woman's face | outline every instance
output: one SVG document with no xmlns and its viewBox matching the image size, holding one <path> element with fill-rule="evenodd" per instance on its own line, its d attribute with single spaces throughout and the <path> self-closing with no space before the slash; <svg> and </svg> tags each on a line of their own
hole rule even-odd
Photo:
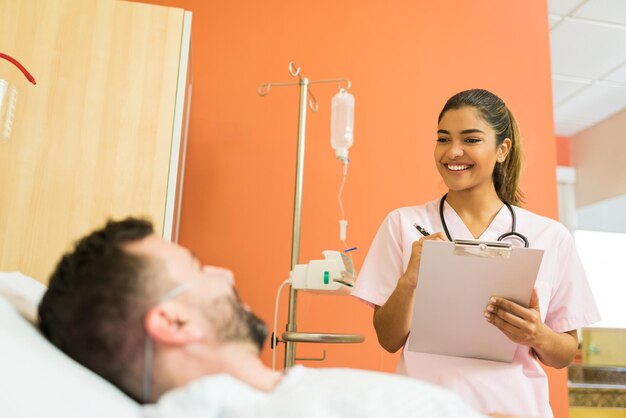
<svg viewBox="0 0 626 418">
<path fill-rule="evenodd" d="M 438 126 L 437 141 L 434 153 L 435 161 L 439 172 L 450 191 L 465 191 L 493 187 L 492 172 L 497 161 L 503 162 L 511 143 L 510 139 L 506 138 L 500 146 L 496 146 L 496 135 L 494 129 L 480 117 L 478 110 L 472 107 L 463 107 L 458 109 L 452 109 L 445 112 Z"/>
</svg>

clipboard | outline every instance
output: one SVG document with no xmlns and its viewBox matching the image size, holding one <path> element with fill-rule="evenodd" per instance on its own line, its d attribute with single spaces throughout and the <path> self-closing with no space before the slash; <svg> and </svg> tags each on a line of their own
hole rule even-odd
<svg viewBox="0 0 626 418">
<path fill-rule="evenodd" d="M 544 250 L 514 247 L 510 243 L 468 240 L 455 240 L 454 242 L 440 241 L 425 241 L 423 245 L 410 334 L 408 338 L 407 349 L 411 351 L 505 362 L 512 362 L 517 346 L 496 327 L 485 320 L 484 313 L 491 297 L 497 295 L 527 307 L 529 303 L 543 256 Z"/>
</svg>

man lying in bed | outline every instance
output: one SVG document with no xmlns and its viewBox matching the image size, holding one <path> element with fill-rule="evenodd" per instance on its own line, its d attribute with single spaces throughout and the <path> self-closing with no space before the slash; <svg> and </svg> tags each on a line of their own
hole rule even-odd
<svg viewBox="0 0 626 418">
<path fill-rule="evenodd" d="M 155 236 L 150 222 L 134 219 L 112 222 L 79 241 L 72 252 L 65 255 L 58 264 L 39 307 L 40 328 L 52 342 L 69 355 L 113 383 L 140 402 L 157 404 L 146 406 L 146 416 L 181 417 L 247 417 L 251 416 L 348 417 L 466 417 L 479 416 L 454 395 L 442 389 L 408 378 L 380 373 L 347 369 L 312 369 L 296 366 L 283 373 L 273 371 L 260 362 L 259 353 L 266 337 L 266 328 L 262 321 L 241 303 L 233 287 L 232 274 L 227 270 L 214 267 L 202 267 L 189 251 Z"/>
</svg>

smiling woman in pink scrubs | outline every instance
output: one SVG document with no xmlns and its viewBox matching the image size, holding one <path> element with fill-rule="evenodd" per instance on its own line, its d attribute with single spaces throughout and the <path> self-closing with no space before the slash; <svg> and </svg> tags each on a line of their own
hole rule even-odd
<svg viewBox="0 0 626 418">
<path fill-rule="evenodd" d="M 457 94 L 448 100 L 439 116 L 434 158 L 437 168 L 449 191 L 446 196 L 420 206 L 399 208 L 391 212 L 382 223 L 371 246 L 352 294 L 374 306 L 373 321 L 380 345 L 391 353 L 405 346 L 409 334 L 423 240 L 474 239 L 493 241 L 513 229 L 513 211 L 516 219 L 515 230 L 526 237 L 531 247 L 545 250 L 529 309 L 498 297 L 485 310 L 485 319 L 518 345 L 513 362 L 508 363 L 404 351 L 397 368 L 398 372 L 443 386 L 456 392 L 469 403 L 484 413 L 499 411 L 528 416 L 553 417 L 548 401 L 547 378 L 539 363 L 558 368 L 569 366 L 577 349 L 577 329 L 601 319 L 571 236 L 564 226 L 555 221 L 520 208 L 523 195 L 518 187 L 521 162 L 520 138 L 514 117 L 502 100 L 486 90 L 469 90 Z M 433 234 L 424 237 L 415 227 L 416 223 Z M 418 338 L 431 338 L 426 334 Z"/>
</svg>

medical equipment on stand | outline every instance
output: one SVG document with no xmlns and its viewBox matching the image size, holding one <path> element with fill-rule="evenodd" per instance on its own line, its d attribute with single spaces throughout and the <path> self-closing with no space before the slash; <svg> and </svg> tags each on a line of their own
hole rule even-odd
<svg viewBox="0 0 626 418">
<path fill-rule="evenodd" d="M 300 74 L 300 68 L 290 61 L 289 72 L 292 77 L 298 77 L 299 81 L 287 83 L 266 83 L 259 86 L 258 91 L 259 96 L 266 96 L 273 86 L 291 86 L 298 85 L 300 89 L 296 168 L 296 182 L 295 186 L 291 257 L 291 269 L 290 278 L 282 283 L 278 290 L 273 328 L 276 329 L 277 315 L 280 292 L 285 285 L 290 285 L 287 328 L 279 340 L 274 333 L 270 342 L 273 351 L 273 367 L 275 367 L 275 351 L 277 342 L 285 342 L 284 368 L 292 367 L 296 360 L 306 360 L 296 357 L 296 342 L 319 343 L 355 343 L 364 341 L 364 336 L 356 334 L 338 334 L 298 332 L 296 324 L 297 294 L 299 290 L 336 293 L 348 293 L 355 276 L 351 259 L 343 254 L 331 251 L 324 251 L 325 260 L 314 260 L 306 264 L 299 264 L 300 234 L 306 122 L 307 106 L 316 113 L 319 104 L 309 89 L 309 84 L 337 83 L 340 93 L 344 90 L 344 95 L 340 95 L 341 113 L 336 116 L 342 115 L 344 130 L 344 138 L 338 141 L 337 154 L 344 156 L 344 175 L 339 194 L 339 201 L 342 212 L 341 221 L 345 221 L 341 201 L 341 193 L 347 172 L 347 150 L 352 143 L 353 98 L 352 94 L 352 116 L 349 115 L 349 97 L 345 95 L 351 86 L 350 81 L 342 78 L 336 79 L 310 80 Z M 350 121 L 350 137 L 345 136 L 348 125 Z M 345 233 L 342 235 L 340 230 L 340 235 L 345 246 Z M 324 360 L 325 352 L 322 357 L 308 360 Z M 341 83 L 347 83 L 346 88 L 341 87 Z"/>
<path fill-rule="evenodd" d="M 346 265 L 346 261 L 350 262 L 349 258 L 337 251 L 326 250 L 321 253 L 324 255 L 324 260 L 313 260 L 306 264 L 297 264 L 290 274 L 291 285 L 294 289 L 298 289 L 321 293 L 330 291 L 343 294 L 350 294 L 350 289 L 352 286 L 350 279 L 346 280 L 345 274 L 353 274 L 349 267 Z"/>
<path fill-rule="evenodd" d="M 344 252 L 326 250 L 322 252 L 325 260 L 312 260 L 307 264 L 297 264 L 290 273 L 289 279 L 284 281 L 277 291 L 272 336 L 272 370 L 276 369 L 276 345 L 277 341 L 276 335 L 279 300 L 282 288 L 289 283 L 293 289 L 321 294 L 328 293 L 343 295 L 349 295 L 355 279 L 355 273 L 351 258 Z M 362 336 L 354 334 L 331 334 L 286 332 L 281 336 L 285 342 L 295 338 L 299 342 L 337 343 L 360 342 L 364 340 Z M 306 359 L 309 360 L 325 360 L 325 351 L 320 359 Z"/>
</svg>

